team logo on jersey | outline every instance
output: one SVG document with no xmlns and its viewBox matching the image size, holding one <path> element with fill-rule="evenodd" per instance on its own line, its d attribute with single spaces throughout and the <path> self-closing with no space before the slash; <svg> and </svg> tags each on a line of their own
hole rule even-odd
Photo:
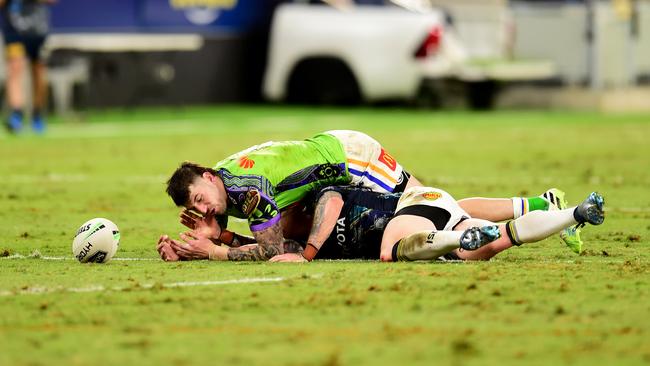
<svg viewBox="0 0 650 366">
<path fill-rule="evenodd" d="M 337 176 L 341 175 L 340 174 L 340 170 L 336 165 L 330 164 L 326 164 L 328 165 L 322 165 L 318 166 L 318 169 L 316 173 L 320 178 L 329 178 Z"/>
<path fill-rule="evenodd" d="M 382 148 L 378 160 L 379 161 L 381 162 L 393 171 L 395 171 L 397 164 L 396 160 L 388 153 Z"/>
<path fill-rule="evenodd" d="M 422 197 L 428 200 L 436 200 L 442 196 L 442 194 L 438 192 L 426 192 L 422 194 Z"/>
<path fill-rule="evenodd" d="M 242 205 L 242 211 L 246 216 L 250 216 L 254 212 L 258 205 L 261 199 L 260 193 L 256 189 L 252 189 L 247 192 Z"/>
<path fill-rule="evenodd" d="M 245 169 L 249 169 L 253 167 L 255 163 L 255 161 L 251 159 L 246 156 L 243 156 L 239 158 L 238 161 L 239 166 Z"/>
</svg>

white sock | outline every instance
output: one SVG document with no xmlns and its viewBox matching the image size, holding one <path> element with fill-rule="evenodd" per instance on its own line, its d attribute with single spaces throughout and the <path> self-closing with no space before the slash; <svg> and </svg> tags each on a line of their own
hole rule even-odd
<svg viewBox="0 0 650 366">
<path fill-rule="evenodd" d="M 513 218 L 516 219 L 522 216 L 528 212 L 528 202 L 525 198 L 519 197 L 512 197 L 511 200 L 512 200 L 513 208 Z"/>
<path fill-rule="evenodd" d="M 461 231 L 422 231 L 410 235 L 400 240 L 393 248 L 393 261 L 432 260 L 451 251 L 460 247 L 460 238 L 463 232 Z"/>
<path fill-rule="evenodd" d="M 554 211 L 533 211 L 526 214 L 515 220 L 508 222 L 507 226 L 509 234 L 514 244 L 529 243 L 538 241 L 546 238 L 554 234 L 567 227 L 578 224 L 573 215 L 575 207 L 566 209 Z"/>
</svg>

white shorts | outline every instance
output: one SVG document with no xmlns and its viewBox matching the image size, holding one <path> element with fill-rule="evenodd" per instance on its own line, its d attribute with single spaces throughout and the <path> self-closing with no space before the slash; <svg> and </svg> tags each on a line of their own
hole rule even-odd
<svg viewBox="0 0 650 366">
<path fill-rule="evenodd" d="M 325 132 L 334 136 L 340 141 L 346 154 L 347 164 L 348 171 L 352 177 L 351 185 L 360 185 L 371 189 L 376 192 L 387 193 L 393 192 L 396 186 L 402 184 L 404 179 L 407 179 L 403 173 L 403 168 L 376 140 L 365 134 L 357 131 L 345 130 L 334 130 Z"/>
<path fill-rule="evenodd" d="M 406 214 L 420 216 L 428 219 L 432 221 L 438 230 L 453 230 L 456 225 L 462 221 L 470 218 L 470 215 L 461 208 L 453 197 L 445 191 L 439 189 L 428 187 L 412 187 L 404 192 L 398 202 L 395 216 Z"/>
</svg>

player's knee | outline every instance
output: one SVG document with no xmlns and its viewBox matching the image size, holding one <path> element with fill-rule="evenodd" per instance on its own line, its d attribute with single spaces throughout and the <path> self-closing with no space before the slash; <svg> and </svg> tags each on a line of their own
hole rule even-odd
<svg viewBox="0 0 650 366">
<path fill-rule="evenodd" d="M 380 254 L 380 260 L 383 262 L 392 262 L 394 261 L 393 256 L 394 247 L 395 243 L 391 244 L 385 241 L 382 244 Z"/>
<path fill-rule="evenodd" d="M 380 258 L 382 262 L 392 262 L 393 260 L 392 256 L 392 252 L 384 252 L 382 251 L 380 255 Z"/>
</svg>

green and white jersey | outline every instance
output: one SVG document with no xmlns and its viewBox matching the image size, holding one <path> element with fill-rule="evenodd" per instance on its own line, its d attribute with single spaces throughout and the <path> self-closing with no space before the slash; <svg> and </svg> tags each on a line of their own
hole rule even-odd
<svg viewBox="0 0 650 366">
<path fill-rule="evenodd" d="M 255 146 L 230 156 L 216 164 L 214 168 L 223 182 L 229 200 L 226 215 L 248 219 L 251 231 L 262 231 L 280 220 L 280 211 L 305 197 L 308 192 L 318 190 L 324 186 L 348 184 L 351 180 L 346 165 L 346 154 L 340 141 L 330 134 L 319 134 L 311 138 L 301 141 L 269 142 Z M 224 218 L 220 218 L 222 223 Z"/>
</svg>

